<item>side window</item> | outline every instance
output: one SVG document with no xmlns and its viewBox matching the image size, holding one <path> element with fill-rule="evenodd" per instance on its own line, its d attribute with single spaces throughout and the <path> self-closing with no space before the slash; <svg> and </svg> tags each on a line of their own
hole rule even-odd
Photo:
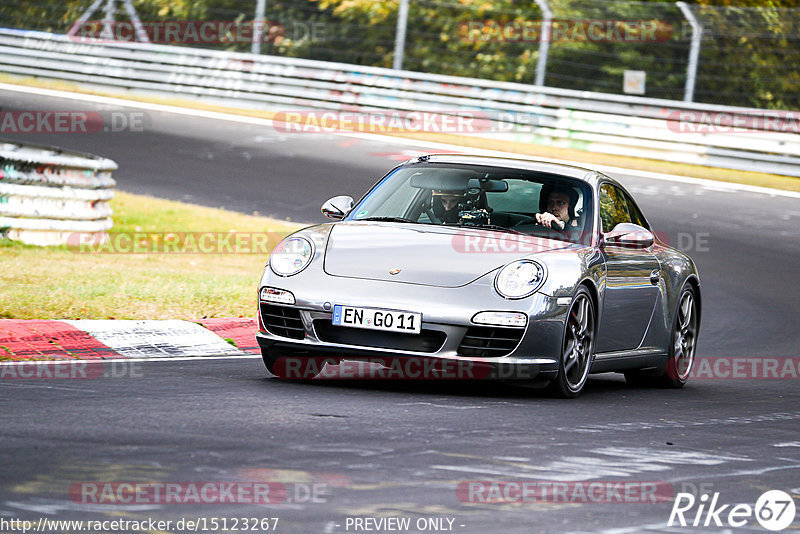
<svg viewBox="0 0 800 534">
<path fill-rule="evenodd" d="M 632 222 L 649 230 L 649 227 L 641 212 L 633 201 L 629 195 L 625 195 L 629 213 L 631 218 L 631 222 Z"/>
<path fill-rule="evenodd" d="M 628 203 L 623 192 L 613 185 L 606 183 L 601 186 L 599 195 L 600 201 L 600 213 L 602 225 L 602 229 L 603 233 L 610 232 L 617 224 L 631 222 L 631 217 L 628 210 Z"/>
</svg>

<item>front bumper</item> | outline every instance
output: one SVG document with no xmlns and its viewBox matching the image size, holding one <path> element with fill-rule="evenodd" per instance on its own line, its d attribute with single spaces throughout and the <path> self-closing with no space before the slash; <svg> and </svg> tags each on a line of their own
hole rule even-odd
<svg viewBox="0 0 800 534">
<path fill-rule="evenodd" d="M 557 363 L 549 359 L 519 359 L 497 358 L 492 360 L 475 358 L 453 357 L 424 354 L 404 354 L 361 347 L 321 345 L 309 349 L 307 344 L 273 340 L 260 333 L 256 335 L 265 363 L 275 374 L 290 379 L 307 379 L 316 376 L 345 379 L 358 378 L 378 378 L 420 380 L 425 379 L 455 379 L 466 380 L 489 379 L 524 380 L 541 380 L 545 383 L 557 376 Z"/>
<path fill-rule="evenodd" d="M 270 287 L 291 291 L 297 300 L 293 306 L 261 302 L 257 339 L 267 365 L 295 366 L 302 361 L 312 362 L 312 369 L 321 370 L 325 364 L 335 365 L 343 361 L 373 362 L 390 370 L 380 376 L 400 378 L 464 378 L 535 379 L 550 380 L 557 375 L 567 306 L 558 304 L 556 299 L 542 294 L 519 300 L 507 300 L 492 294 L 491 286 L 478 282 L 458 288 L 444 288 L 377 281 L 336 278 L 336 284 L 329 284 L 324 288 L 298 288 L 290 278 L 265 280 Z M 375 331 L 330 325 L 332 309 L 335 304 L 421 312 L 423 334 L 397 334 L 404 338 L 395 343 L 386 343 Z M 518 343 L 501 356 L 476 356 L 463 348 L 465 337 L 477 326 L 470 321 L 480 311 L 512 311 L 525 313 L 529 319 Z M 279 330 L 267 326 L 261 316 L 264 305 L 290 308 L 295 319 L 295 331 Z M 346 332 L 347 336 L 331 336 L 331 330 Z"/>
</svg>

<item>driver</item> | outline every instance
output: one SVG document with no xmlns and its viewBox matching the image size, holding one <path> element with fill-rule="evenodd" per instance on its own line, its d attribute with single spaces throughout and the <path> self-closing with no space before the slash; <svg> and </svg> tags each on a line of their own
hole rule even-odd
<svg viewBox="0 0 800 534">
<path fill-rule="evenodd" d="M 541 213 L 534 214 L 537 223 L 552 229 L 563 231 L 569 226 L 578 226 L 578 221 L 575 213 L 575 209 L 578 199 L 578 195 L 576 191 L 570 187 L 560 186 L 554 186 L 554 187 L 542 190 L 542 199 L 546 199 L 546 202 L 540 201 L 540 209 L 546 210 Z"/>
<path fill-rule="evenodd" d="M 460 214 L 461 208 L 460 203 L 464 201 L 464 194 L 460 192 L 433 190 L 433 211 L 436 218 L 443 223 L 458 223 L 460 219 Z"/>
</svg>

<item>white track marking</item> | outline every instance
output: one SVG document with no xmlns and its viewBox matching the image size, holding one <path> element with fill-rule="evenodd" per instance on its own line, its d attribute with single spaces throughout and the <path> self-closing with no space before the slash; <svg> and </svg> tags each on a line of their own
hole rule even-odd
<svg viewBox="0 0 800 534">
<path fill-rule="evenodd" d="M 22 361 L 3 361 L 0 365 L 16 365 L 20 366 L 37 365 L 49 365 L 68 364 L 83 363 L 94 364 L 106 362 L 168 362 L 187 361 L 208 360 L 258 359 L 262 356 L 255 354 L 245 354 L 243 355 L 215 356 L 170 357 L 127 358 L 121 357 L 85 360 L 86 359 L 62 360 L 44 360 Z"/>
<path fill-rule="evenodd" d="M 480 155 L 490 155 L 509 158 L 529 159 L 589 167 L 608 173 L 622 174 L 640 177 L 697 185 L 718 191 L 733 192 L 746 192 L 793 198 L 800 198 L 800 192 L 794 192 L 762 187 L 681 176 L 602 165 L 597 165 L 573 161 L 534 157 L 508 152 L 480 149 L 451 144 L 431 142 L 370 133 L 350 132 L 336 133 L 342 136 L 372 140 L 398 145 L 415 146 L 430 150 L 460 151 Z M 119 106 L 184 115 L 194 117 L 222 120 L 273 127 L 273 120 L 247 116 L 142 102 L 115 97 L 109 97 L 22 86 L 12 84 L 0 83 L 0 90 L 14 91 L 23 93 Z"/>
<path fill-rule="evenodd" d="M 122 355 L 132 357 L 190 357 L 244 355 L 242 351 L 227 342 L 215 333 L 196 323 L 180 320 L 65 320 L 64 322 L 87 333 L 100 342 Z"/>
<path fill-rule="evenodd" d="M 714 466 L 731 462 L 747 462 L 752 460 L 743 456 L 702 453 L 695 451 L 673 450 L 666 451 L 641 447 L 606 447 L 586 452 L 585 456 L 564 456 L 558 459 L 530 465 L 499 466 L 469 465 L 431 465 L 433 469 L 483 475 L 507 477 L 511 480 L 522 479 L 539 479 L 571 482 L 597 479 L 604 477 L 616 478 L 651 473 L 671 471 L 676 466 Z"/>
</svg>

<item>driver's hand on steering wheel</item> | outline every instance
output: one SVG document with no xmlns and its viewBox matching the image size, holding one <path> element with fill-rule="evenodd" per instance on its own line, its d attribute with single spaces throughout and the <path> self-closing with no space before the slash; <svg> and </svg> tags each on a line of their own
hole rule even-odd
<svg viewBox="0 0 800 534">
<path fill-rule="evenodd" d="M 535 216 L 537 223 L 550 228 L 563 230 L 567 224 L 565 222 L 560 220 L 554 215 L 548 212 L 543 213 L 537 213 Z"/>
</svg>

